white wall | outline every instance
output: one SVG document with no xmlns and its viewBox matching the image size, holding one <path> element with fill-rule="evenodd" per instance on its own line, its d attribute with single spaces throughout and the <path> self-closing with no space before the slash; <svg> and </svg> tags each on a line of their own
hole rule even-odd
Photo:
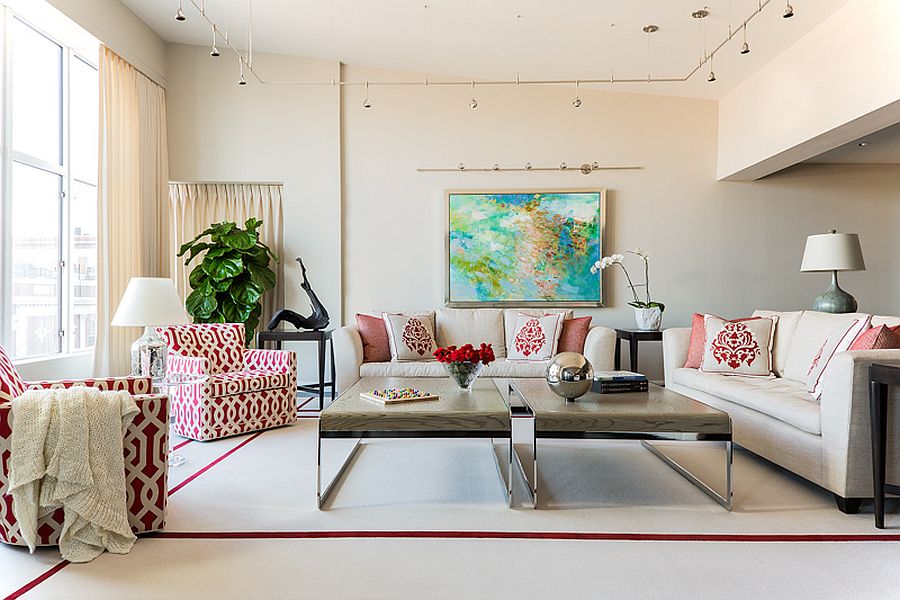
<svg viewBox="0 0 900 600">
<path fill-rule="evenodd" d="M 226 54 L 217 59 L 210 58 L 208 48 L 170 44 L 168 53 L 169 73 L 167 104 L 170 178 L 174 181 L 251 181 L 284 182 L 285 252 L 286 306 L 308 314 L 308 299 L 299 287 L 299 269 L 293 258 L 303 257 L 311 283 L 337 325 L 341 314 L 340 197 L 339 156 L 340 152 L 339 93 L 337 87 L 306 88 L 283 86 L 237 85 L 238 61 Z M 327 80 L 338 67 L 336 63 L 272 55 L 255 55 L 253 64 L 274 79 L 295 79 L 302 73 L 313 79 Z M 310 377 L 314 354 L 305 351 L 300 358 L 304 377 Z"/>
<path fill-rule="evenodd" d="M 893 232 L 900 221 L 900 166 L 806 166 L 753 183 L 717 182 L 715 176 L 717 113 L 715 102 L 654 96 L 581 91 L 584 105 L 576 111 L 571 105 L 572 91 L 552 88 L 477 89 L 478 110 L 468 108 L 471 89 L 372 88 L 373 109 L 362 109 L 362 89 L 347 90 L 344 109 L 345 253 L 345 319 L 360 311 L 382 308 L 416 309 L 440 306 L 443 301 L 444 188 L 605 187 L 609 192 L 606 253 L 641 247 L 653 253 L 651 276 L 655 298 L 666 303 L 665 326 L 688 325 L 692 311 L 709 311 L 735 317 L 749 314 L 755 307 L 806 308 L 827 285 L 827 276 L 798 273 L 806 235 L 832 228 L 860 233 L 870 271 L 842 277 L 845 287 L 857 296 L 863 310 L 900 314 L 899 240 Z M 585 176 L 575 173 L 416 173 L 416 167 L 465 165 L 557 165 L 562 161 L 644 165 L 643 171 L 601 172 Z M 597 324 L 634 327 L 623 280 L 617 272 L 607 279 L 607 308 L 589 311 Z M 350 68 L 348 80 L 397 78 L 398 74 Z M 642 345 L 652 375 L 659 377 L 659 349 Z"/>
<path fill-rule="evenodd" d="M 344 88 L 342 107 L 333 88 L 237 87 L 235 64 L 210 61 L 205 49 L 174 45 L 170 50 L 169 121 L 170 168 L 173 179 L 257 179 L 285 181 L 288 256 L 309 257 L 311 277 L 337 323 L 365 310 L 434 308 L 443 304 L 444 190 L 450 188 L 606 187 L 609 191 L 606 253 L 640 246 L 653 253 L 652 278 L 656 298 L 666 303 L 665 326 L 688 325 L 692 311 L 711 311 L 727 316 L 743 316 L 759 306 L 780 309 L 803 308 L 827 286 L 827 276 L 798 273 L 805 236 L 833 228 L 860 233 L 870 271 L 844 275 L 842 281 L 867 311 L 898 314 L 900 239 L 893 233 L 900 218 L 900 166 L 805 165 L 758 182 L 716 182 L 717 106 L 709 101 L 582 90 L 583 108 L 571 108 L 572 91 L 557 88 L 477 89 L 479 109 L 469 109 L 470 88 L 370 88 L 373 109 L 362 109 L 363 89 Z M 563 159 L 571 165 L 588 162 L 644 165 L 642 171 L 579 173 L 416 173 L 416 167 L 466 165 L 558 165 Z M 634 326 L 623 282 L 617 273 L 607 279 L 607 308 L 588 311 L 598 323 L 611 326 Z M 333 64 L 258 54 L 256 64 L 270 78 L 284 73 L 328 79 Z M 404 75 L 348 66 L 344 79 L 375 81 Z M 659 347 L 642 346 L 642 366 L 654 377 L 661 377 Z M 305 309 L 305 300 L 295 293 L 287 305 Z M 339 175 L 343 171 L 343 207 Z"/>
<path fill-rule="evenodd" d="M 900 20 L 900 3 L 895 0 L 854 0 L 846 5 L 774 60 L 737 86 L 720 101 L 719 129 L 718 178 L 749 180 L 757 179 L 852 141 L 900 121 L 900 43 L 896 25 Z"/>
<path fill-rule="evenodd" d="M 46 0 L 96 37 L 105 45 L 124 58 L 142 72 L 162 86 L 166 87 L 166 44 L 154 31 L 118 0 Z"/>
</svg>

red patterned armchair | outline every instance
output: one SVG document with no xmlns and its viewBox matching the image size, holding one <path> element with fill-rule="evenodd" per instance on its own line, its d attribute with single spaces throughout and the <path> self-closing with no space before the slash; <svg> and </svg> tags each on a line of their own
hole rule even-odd
<svg viewBox="0 0 900 600">
<path fill-rule="evenodd" d="M 169 394 L 174 416 L 173 432 L 183 437 L 203 441 L 286 425 L 296 421 L 296 357 L 293 352 L 285 351 L 244 349 L 244 325 L 239 323 L 195 324 L 160 327 L 156 329 L 169 346 L 167 376 L 197 380 L 172 387 Z"/>
<path fill-rule="evenodd" d="M 166 395 L 151 395 L 151 378 L 134 378 L 130 377 L 102 379 L 51 381 L 27 383 L 22 380 L 4 350 L 0 346 L 0 542 L 24 546 L 12 508 L 13 502 L 8 490 L 11 439 L 13 426 L 11 401 L 28 389 L 82 386 L 96 387 L 106 390 L 125 390 L 132 394 L 139 410 L 124 435 L 124 450 L 128 516 L 132 530 L 137 533 L 161 530 L 164 526 L 167 501 L 168 405 Z M 38 520 L 38 545 L 56 545 L 63 526 L 63 509 L 58 510 Z"/>
</svg>

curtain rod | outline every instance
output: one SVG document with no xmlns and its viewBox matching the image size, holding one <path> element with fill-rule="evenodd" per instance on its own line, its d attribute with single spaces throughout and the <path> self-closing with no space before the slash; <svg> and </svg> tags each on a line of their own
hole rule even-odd
<svg viewBox="0 0 900 600">
<path fill-rule="evenodd" d="M 246 185 L 283 186 L 285 182 L 273 182 L 251 181 L 169 181 L 169 185 L 187 185 L 191 184 L 198 185 Z"/>
</svg>

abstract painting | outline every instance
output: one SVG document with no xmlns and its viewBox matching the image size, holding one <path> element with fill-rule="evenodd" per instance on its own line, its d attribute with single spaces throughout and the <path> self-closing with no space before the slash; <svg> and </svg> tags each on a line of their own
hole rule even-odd
<svg viewBox="0 0 900 600">
<path fill-rule="evenodd" d="M 599 306 L 602 302 L 601 279 L 590 272 L 591 265 L 601 257 L 604 227 L 605 190 L 533 190 L 529 191 L 447 191 L 449 224 L 447 251 L 447 302 L 448 306 L 521 305 L 525 304 Z"/>
</svg>

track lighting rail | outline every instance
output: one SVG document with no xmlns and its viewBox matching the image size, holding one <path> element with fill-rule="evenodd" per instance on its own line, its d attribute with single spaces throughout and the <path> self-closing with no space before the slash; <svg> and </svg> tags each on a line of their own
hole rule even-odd
<svg viewBox="0 0 900 600">
<path fill-rule="evenodd" d="M 213 56 L 218 56 L 217 39 L 239 58 L 242 83 L 246 74 L 259 84 L 279 86 L 366 86 L 379 87 L 400 86 L 420 87 L 435 86 L 472 86 L 471 80 L 434 80 L 427 78 L 423 81 L 342 81 L 333 79 L 325 81 L 287 81 L 269 80 L 262 77 L 253 66 L 252 33 L 252 4 L 248 21 L 248 47 L 246 51 L 242 51 L 232 44 L 228 37 L 208 15 L 202 1 L 188 0 L 210 27 L 213 33 Z M 758 0 L 757 7 L 745 20 L 729 30 L 727 37 L 710 52 L 705 52 L 700 61 L 684 76 L 672 76 L 616 77 L 611 73 L 609 77 L 569 79 L 520 79 L 517 74 L 514 79 L 476 80 L 477 86 L 508 86 L 553 85 L 576 86 L 584 84 L 651 83 L 676 83 L 688 81 L 701 69 L 712 60 L 716 54 L 740 32 L 746 33 L 747 25 L 770 4 L 773 0 Z M 794 14 L 789 1 L 783 16 L 787 19 Z M 185 20 L 180 2 L 176 18 L 179 22 Z"/>
</svg>

